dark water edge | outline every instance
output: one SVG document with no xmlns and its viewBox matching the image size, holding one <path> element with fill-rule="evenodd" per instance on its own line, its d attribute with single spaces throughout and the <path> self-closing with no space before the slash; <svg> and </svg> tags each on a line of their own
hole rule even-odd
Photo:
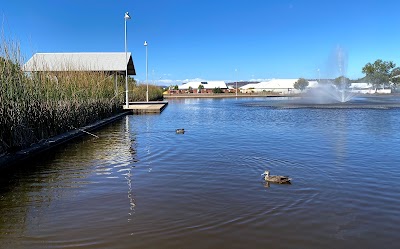
<svg viewBox="0 0 400 249">
<path fill-rule="evenodd" d="M 90 131 L 94 131 L 123 117 L 129 114 L 129 112 L 125 111 L 120 113 L 116 113 L 109 117 L 98 121 L 86 126 L 72 129 L 68 132 L 52 137 L 50 137 L 35 144 L 33 144 L 29 147 L 15 151 L 15 152 L 0 154 L 0 173 L 6 174 L 7 171 L 13 171 L 13 169 L 22 165 L 29 160 L 33 160 L 46 154 L 51 154 L 52 152 L 48 150 L 50 150 L 67 142 L 80 137 L 87 135 L 96 136 Z"/>
<path fill-rule="evenodd" d="M 396 248 L 398 242 L 399 218 L 400 157 L 398 153 L 400 137 L 399 109 L 380 110 L 368 109 L 330 110 L 308 109 L 278 109 L 267 107 L 282 99 L 201 99 L 172 100 L 162 115 L 140 116 L 129 116 L 95 133 L 101 138 L 87 137 L 53 150 L 50 155 L 27 162 L 9 177 L 0 176 L 0 248 L 222 248 L 353 248 Z M 274 174 L 288 174 L 294 179 L 292 185 L 265 184 L 259 175 L 268 168 Z M 185 128 L 186 134 L 175 134 L 175 128 Z"/>
</svg>

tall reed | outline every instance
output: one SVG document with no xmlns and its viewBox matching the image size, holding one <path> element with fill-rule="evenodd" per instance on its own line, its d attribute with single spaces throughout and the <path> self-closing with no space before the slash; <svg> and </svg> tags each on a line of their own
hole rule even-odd
<svg viewBox="0 0 400 249">
<path fill-rule="evenodd" d="M 147 86 L 143 84 L 135 86 L 131 90 L 131 94 L 130 100 L 133 101 L 144 101 L 146 100 L 146 96 Z M 163 99 L 163 91 L 161 87 L 153 85 L 148 85 L 149 95 L 149 99 L 150 101 L 154 100 L 154 101 Z"/>
<path fill-rule="evenodd" d="M 22 61 L 18 44 L 3 39 L 0 46 L 0 154 L 28 147 L 33 144 L 78 127 L 83 126 L 112 115 L 121 111 L 124 100 L 124 86 L 122 77 L 118 77 L 118 87 L 115 86 L 114 76 L 101 72 L 68 71 L 55 73 L 47 72 L 35 72 L 27 74 L 21 70 Z M 141 91 L 139 91 L 131 78 L 128 92 L 142 95 Z M 138 98 L 130 93 L 130 100 L 143 100 L 146 98 Z"/>
</svg>

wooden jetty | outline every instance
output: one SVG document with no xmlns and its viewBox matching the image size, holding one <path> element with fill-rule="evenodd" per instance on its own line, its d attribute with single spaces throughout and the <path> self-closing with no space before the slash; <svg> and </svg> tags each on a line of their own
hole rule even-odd
<svg viewBox="0 0 400 249">
<path fill-rule="evenodd" d="M 131 111 L 134 114 L 152 114 L 161 113 L 165 108 L 168 104 L 168 102 L 166 101 L 150 101 L 148 102 L 129 102 L 129 106 L 123 105 L 123 109 Z"/>
</svg>

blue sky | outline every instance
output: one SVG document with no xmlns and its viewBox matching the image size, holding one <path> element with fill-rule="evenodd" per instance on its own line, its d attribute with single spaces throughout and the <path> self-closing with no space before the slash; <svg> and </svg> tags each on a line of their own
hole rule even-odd
<svg viewBox="0 0 400 249">
<path fill-rule="evenodd" d="M 2 0 L 0 6 L 1 26 L 6 36 L 19 42 L 25 58 L 28 59 L 36 52 L 107 52 L 124 51 L 124 13 L 128 10 L 132 18 L 128 23 L 128 51 L 132 52 L 137 73 L 136 80 L 145 81 L 145 53 L 144 40 L 148 41 L 149 80 L 161 85 L 175 84 L 194 79 L 235 81 L 233 80 L 259 80 L 273 78 L 327 78 L 340 76 L 338 64 L 343 65 L 343 74 L 352 79 L 362 77 L 361 69 L 367 63 L 380 59 L 394 62 L 400 67 L 400 14 L 400 1 L 378 0 L 333 0 L 329 1 L 317 0 L 144 0 L 62 0 L 10 1 Z"/>
</svg>

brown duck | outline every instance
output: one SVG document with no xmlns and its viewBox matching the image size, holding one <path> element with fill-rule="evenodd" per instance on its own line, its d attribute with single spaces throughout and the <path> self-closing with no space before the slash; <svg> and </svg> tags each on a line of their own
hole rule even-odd
<svg viewBox="0 0 400 249">
<path fill-rule="evenodd" d="M 278 176 L 270 175 L 270 173 L 269 171 L 265 171 L 262 175 L 263 176 L 265 181 L 270 182 L 282 184 L 290 184 L 291 178 L 290 178 L 287 176 Z"/>
<path fill-rule="evenodd" d="M 176 133 L 179 134 L 184 134 L 185 132 L 186 131 L 182 128 L 183 129 L 176 129 Z"/>
</svg>

